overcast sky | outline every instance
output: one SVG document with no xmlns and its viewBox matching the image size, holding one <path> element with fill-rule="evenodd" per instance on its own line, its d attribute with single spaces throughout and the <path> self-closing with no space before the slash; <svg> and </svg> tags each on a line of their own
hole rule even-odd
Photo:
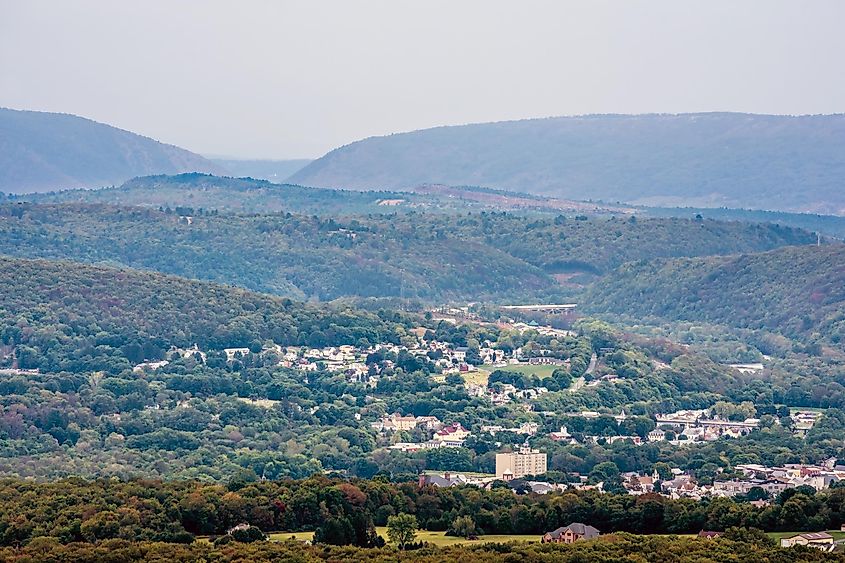
<svg viewBox="0 0 845 563">
<path fill-rule="evenodd" d="M 364 137 L 449 124 L 589 113 L 683 112 L 720 110 L 789 114 L 845 112 L 845 0 L 780 1 L 776 0 L 508 1 L 483 0 L 357 1 L 76 1 L 0 0 L 0 106 L 74 113 L 207 154 L 262 158 L 316 157 L 333 148 Z"/>
</svg>

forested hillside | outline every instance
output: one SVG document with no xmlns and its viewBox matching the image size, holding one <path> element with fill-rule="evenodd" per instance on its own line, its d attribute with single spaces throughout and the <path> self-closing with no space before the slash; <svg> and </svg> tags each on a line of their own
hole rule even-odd
<svg viewBox="0 0 845 563">
<path fill-rule="evenodd" d="M 174 175 L 159 175 L 134 178 L 117 187 L 94 189 L 79 189 L 7 196 L 8 201 L 42 203 L 87 203 L 179 209 L 189 212 L 250 213 L 260 214 L 285 212 L 331 216 L 422 211 L 452 214 L 481 211 L 505 211 L 531 215 L 585 214 L 628 217 L 633 214 L 643 217 L 692 218 L 699 216 L 709 219 L 755 223 L 770 223 L 813 231 L 827 237 L 845 238 L 845 217 L 841 216 L 729 208 L 661 207 L 634 206 L 553 198 L 524 193 L 468 186 L 422 185 L 413 187 L 406 191 L 368 191 L 313 188 L 246 177 L 237 178 L 199 173 L 185 173 Z"/>
<path fill-rule="evenodd" d="M 561 289 L 559 280 L 578 273 L 603 274 L 626 262 L 661 257 L 696 256 L 763 251 L 783 246 L 816 243 L 816 237 L 806 231 L 773 225 L 675 219 L 536 218 L 502 213 L 373 215 L 333 219 L 287 214 L 245 216 L 202 214 L 197 209 L 164 210 L 74 204 L 42 205 L 13 203 L 0 206 L 0 254 L 111 263 L 238 285 L 255 290 L 300 298 L 330 299 L 343 296 L 493 299 L 503 301 L 557 296 Z"/>
<path fill-rule="evenodd" d="M 696 208 L 692 207 L 678 208 L 642 207 L 635 210 L 651 217 L 694 217 L 699 215 L 705 218 L 727 221 L 739 221 L 759 223 L 773 223 L 786 226 L 790 226 L 816 232 L 826 237 L 833 237 L 845 241 L 845 216 L 840 216 L 806 213 L 795 213 L 746 209 L 724 208 Z"/>
<path fill-rule="evenodd" d="M 0 108 L 0 192 L 22 193 L 82 187 L 93 188 L 117 184 L 135 176 L 196 171 L 221 173 L 224 169 L 198 155 L 183 149 L 107 125 L 69 114 L 23 111 Z"/>
<path fill-rule="evenodd" d="M 805 246 L 780 249 L 765 253 L 738 256 L 646 261 L 639 261 L 625 265 L 591 288 L 584 300 L 588 308 L 597 311 L 611 311 L 642 319 L 651 316 L 673 320 L 694 320 L 778 332 L 792 337 L 811 338 L 835 344 L 841 349 L 845 331 L 845 244 L 826 246 Z"/>
<path fill-rule="evenodd" d="M 726 113 L 697 114 L 621 115 L 598 115 L 527 120 L 435 128 L 362 140 L 336 149 L 294 174 L 289 181 L 307 186 L 369 189 L 393 189 L 425 183 L 485 186 L 574 199 L 664 205 L 717 207 L 721 206 L 844 214 L 845 200 L 840 182 L 845 172 L 845 115 L 779 116 Z"/>
<path fill-rule="evenodd" d="M 513 210 L 557 214 L 564 212 L 604 214 L 629 214 L 632 209 L 618 206 L 563 200 L 471 187 L 420 186 L 410 191 L 367 191 L 312 188 L 245 177 L 236 178 L 198 173 L 135 177 L 118 187 L 93 190 L 82 189 L 13 196 L 9 200 L 42 203 L 103 203 L 118 205 L 164 207 L 232 213 L 259 213 L 289 212 L 330 216 L 393 212 L 430 211 L 449 213 L 486 210 L 491 211 Z M 695 214 L 684 213 L 685 218 Z"/>
<path fill-rule="evenodd" d="M 72 263 L 0 257 L 0 335 L 3 345 L 15 347 L 19 367 L 76 372 L 101 370 L 116 373 L 146 359 L 160 359 L 171 346 L 188 348 L 196 344 L 202 348 L 255 347 L 270 339 L 281 344 L 335 345 L 356 343 L 361 339 L 396 341 L 395 332 L 400 325 L 380 318 L 374 314 L 341 307 L 316 307 L 294 303 L 287 299 L 252 293 L 244 290 L 153 273 L 98 267 Z"/>
<path fill-rule="evenodd" d="M 93 190 L 70 190 L 37 194 L 28 194 L 15 199 L 26 201 L 61 203 L 65 202 L 100 203 L 115 205 L 190 209 L 190 214 L 201 210 L 225 213 L 261 213 L 290 212 L 328 216 L 378 212 L 395 209 L 404 210 L 423 205 L 433 207 L 439 203 L 437 199 L 416 194 L 380 191 L 366 192 L 350 190 L 331 190 L 276 183 L 250 178 L 235 178 L 196 173 L 148 176 L 135 178 L 118 187 Z"/>
</svg>

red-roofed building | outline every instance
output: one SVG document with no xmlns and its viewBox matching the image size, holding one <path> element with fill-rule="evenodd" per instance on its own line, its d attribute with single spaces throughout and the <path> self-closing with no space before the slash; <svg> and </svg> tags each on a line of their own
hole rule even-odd
<svg viewBox="0 0 845 563">
<path fill-rule="evenodd" d="M 436 432 L 433 437 L 434 441 L 447 443 L 451 445 L 455 444 L 462 445 L 464 441 L 471 433 L 460 424 L 456 422 L 449 425 Z"/>
</svg>

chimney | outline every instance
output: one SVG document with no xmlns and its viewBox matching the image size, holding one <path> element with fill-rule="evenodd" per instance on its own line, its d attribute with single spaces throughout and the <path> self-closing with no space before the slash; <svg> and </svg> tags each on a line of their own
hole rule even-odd
<svg viewBox="0 0 845 563">
<path fill-rule="evenodd" d="M 445 472 L 444 475 L 444 479 L 448 481 L 449 479 L 450 481 L 450 474 L 449 472 Z"/>
<path fill-rule="evenodd" d="M 420 473 L 418 477 L 418 487 L 420 488 L 424 488 L 426 484 L 426 476 L 424 473 Z"/>
</svg>

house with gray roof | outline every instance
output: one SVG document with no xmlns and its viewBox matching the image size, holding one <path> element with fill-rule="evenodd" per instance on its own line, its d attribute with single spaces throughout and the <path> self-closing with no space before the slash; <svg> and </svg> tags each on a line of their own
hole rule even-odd
<svg viewBox="0 0 845 563">
<path fill-rule="evenodd" d="M 570 544 L 580 540 L 587 540 L 597 538 L 600 534 L 599 530 L 594 527 L 581 523 L 572 523 L 568 525 L 561 527 L 544 535 L 541 540 L 542 543 L 561 543 Z"/>
</svg>

